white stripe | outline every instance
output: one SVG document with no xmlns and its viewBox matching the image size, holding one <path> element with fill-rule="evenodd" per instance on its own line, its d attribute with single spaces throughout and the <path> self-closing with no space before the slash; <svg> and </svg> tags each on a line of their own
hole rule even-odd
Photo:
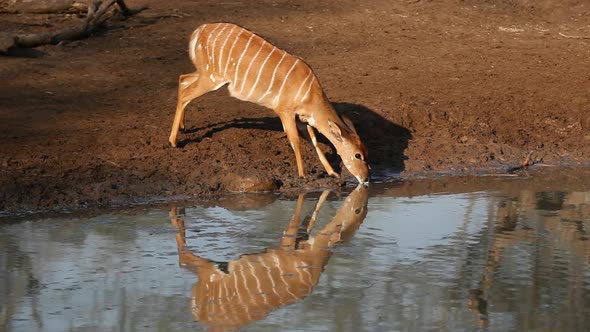
<svg viewBox="0 0 590 332">
<path fill-rule="evenodd" d="M 220 294 L 216 302 L 217 308 L 218 306 L 220 312 L 215 315 L 216 317 L 223 316 L 226 320 L 228 315 L 227 311 L 228 311 L 227 305 L 224 304 L 230 301 L 226 300 L 228 299 L 223 297 L 221 292 L 220 290 Z"/>
<path fill-rule="evenodd" d="M 241 35 L 241 34 L 246 30 L 242 29 L 235 39 L 232 45 L 228 54 L 228 58 L 223 72 L 223 76 L 225 79 L 226 72 L 231 59 L 231 55 L 235 46 Z"/>
<path fill-rule="evenodd" d="M 211 285 L 213 289 L 210 291 L 212 296 L 208 298 L 207 297 L 207 301 L 206 305 L 208 309 L 207 311 L 209 314 L 213 314 L 217 312 L 217 307 L 216 303 L 217 298 L 216 295 L 217 287 L 216 289 L 217 283 Z"/>
<path fill-rule="evenodd" d="M 275 67 L 275 69 L 274 69 L 270 83 L 265 93 L 259 98 L 257 102 L 259 102 L 269 94 L 274 82 L 277 71 L 283 60 L 287 54 L 287 53 L 283 51 L 283 55 Z"/>
<path fill-rule="evenodd" d="M 272 286 L 271 287 L 272 293 L 276 294 L 276 288 L 275 279 L 273 276 L 272 270 L 272 266 L 271 265 L 267 265 L 265 260 L 265 264 L 263 264 L 265 267 L 267 271 L 267 274 Z M 273 253 L 268 255 L 268 257 L 273 258 L 271 257 L 277 254 L 275 253 Z"/>
<path fill-rule="evenodd" d="M 261 285 L 259 281 L 259 279 L 257 275 L 257 271 L 252 265 L 249 260 L 246 259 L 246 264 L 247 264 L 249 268 L 248 272 L 250 276 L 246 279 L 248 280 L 252 280 L 253 278 L 256 283 L 257 287 L 257 291 L 255 291 L 248 286 L 245 288 L 248 294 L 248 298 L 251 300 L 249 301 L 255 305 L 253 306 L 259 306 L 259 294 L 261 294 Z"/>
<path fill-rule="evenodd" d="M 212 58 L 211 56 L 210 43 L 211 39 L 210 37 L 223 25 L 219 24 L 208 34 L 206 49 L 207 51 L 207 56 L 209 60 L 210 63 Z"/>
<path fill-rule="evenodd" d="M 305 101 L 309 94 L 312 86 L 313 84 L 314 79 L 315 81 L 315 77 L 314 75 L 310 81 L 309 86 L 305 94 L 302 98 L 301 100 L 302 102 Z"/>
<path fill-rule="evenodd" d="M 312 74 L 311 68 L 309 73 L 302 82 L 299 88 L 297 93 L 293 99 L 293 100 L 297 100 L 297 99 L 301 92 L 303 86 L 307 81 L 308 79 Z"/>
<path fill-rule="evenodd" d="M 297 275 L 299 282 L 300 285 L 307 285 L 304 280 L 302 271 L 303 269 L 301 266 L 304 264 L 306 264 L 306 262 L 304 262 L 300 259 L 297 261 L 293 261 L 293 265 Z"/>
<path fill-rule="evenodd" d="M 256 78 L 256 80 L 249 93 L 246 99 L 249 99 L 255 90 L 259 82 L 260 77 L 267 62 L 276 49 L 276 47 L 272 47 L 274 48 L 269 53 L 263 62 L 259 69 L 258 74 Z"/>
<path fill-rule="evenodd" d="M 196 56 L 195 51 L 196 45 L 200 36 L 201 31 L 202 31 L 205 26 L 205 24 L 203 24 L 194 31 L 190 42 L 189 49 L 189 53 L 191 60 L 194 60 Z"/>
<path fill-rule="evenodd" d="M 239 274 L 241 282 L 242 282 L 243 286 L 241 289 L 243 291 L 238 293 L 240 294 L 239 296 L 241 304 L 242 303 L 244 303 L 244 300 L 242 296 L 240 295 L 244 294 L 248 294 L 248 292 L 247 279 L 248 279 L 244 273 L 244 265 L 245 265 L 242 260 L 240 266 L 240 274 Z M 248 300 L 248 296 L 247 295 L 245 300 Z"/>
<path fill-rule="evenodd" d="M 222 29 L 219 32 L 215 38 L 212 45 L 213 50 L 212 55 L 211 61 L 211 65 L 214 66 L 215 62 L 215 52 L 217 51 L 216 46 L 217 41 L 219 37 L 226 29 L 228 25 L 226 24 L 224 24 Z M 221 52 L 219 55 L 221 56 Z"/>
<path fill-rule="evenodd" d="M 299 59 L 295 59 L 297 60 L 295 61 L 285 77 L 277 95 L 275 97 L 273 106 L 275 106 L 279 103 L 282 91 L 291 73 L 299 61 Z"/>
<path fill-rule="evenodd" d="M 276 273 L 272 273 L 273 279 L 273 293 L 281 300 L 283 300 L 283 292 L 278 292 L 278 288 L 276 284 L 275 286 L 275 281 L 279 281 L 278 280 Z M 280 276 L 282 271 L 279 265 L 278 266 L 278 261 L 277 254 L 275 254 L 270 257 L 274 262 L 272 266 L 278 270 L 278 276 Z"/>
<path fill-rule="evenodd" d="M 292 293 L 290 289 L 290 285 L 284 277 L 285 272 L 284 274 L 282 267 L 280 266 L 284 264 L 281 264 L 282 261 L 278 259 L 279 258 L 275 256 L 275 260 L 280 272 L 280 277 L 281 281 L 285 284 L 285 291 L 290 295 L 290 299 L 296 299 L 297 297 Z"/>
<path fill-rule="evenodd" d="M 240 261 L 236 261 L 234 267 L 234 269 L 231 275 L 233 279 L 233 288 L 235 292 L 235 297 L 232 298 L 232 302 L 235 303 L 240 300 L 240 289 L 239 282 L 240 280 L 239 275 L 239 271 L 241 268 L 241 263 Z"/>
<path fill-rule="evenodd" d="M 245 310 L 248 317 L 250 319 L 252 318 L 252 314 L 250 312 L 251 306 L 247 304 L 252 302 L 252 298 L 249 293 L 248 285 L 246 281 L 249 279 L 244 273 L 244 265 L 246 265 L 242 263 L 241 266 L 242 267 L 240 273 L 243 285 L 242 292 L 240 293 L 244 295 L 244 297 L 240 296 L 240 302 Z M 247 272 L 251 274 L 250 270 L 245 272 Z M 242 258 L 240 260 L 243 262 Z"/>
<path fill-rule="evenodd" d="M 251 263 L 249 260 L 247 263 L 251 269 L 252 271 L 252 277 L 255 279 L 257 287 L 257 291 L 261 296 L 263 292 L 261 286 L 260 280 L 258 276 L 257 277 L 256 269 Z"/>
<path fill-rule="evenodd" d="M 270 268 L 266 263 L 266 257 L 269 257 L 266 255 L 262 257 L 261 258 L 260 262 L 264 268 L 263 271 L 266 271 L 267 277 L 273 284 L 271 287 L 271 291 L 267 293 L 272 293 L 274 290 L 274 282 L 271 274 L 270 273 Z M 270 294 L 264 294 L 263 300 L 264 298 L 264 303 L 268 305 L 268 298 L 272 295 Z"/>
<path fill-rule="evenodd" d="M 231 300 L 231 296 L 234 294 L 231 294 L 229 289 L 227 288 L 227 284 L 229 284 L 225 281 L 228 280 L 224 278 L 221 280 L 223 287 L 223 289 L 225 293 L 227 298 Z"/>
<path fill-rule="evenodd" d="M 239 72 L 239 68 L 244 55 L 248 49 L 252 39 L 253 39 L 255 35 L 253 33 L 248 40 L 248 41 L 241 54 L 240 55 L 235 71 L 234 80 L 233 79 L 233 84 L 236 85 L 238 72 Z"/>
<path fill-rule="evenodd" d="M 222 71 L 221 70 L 222 59 L 224 50 L 227 42 L 232 33 L 236 27 L 235 24 L 230 31 L 228 33 L 224 42 L 221 47 L 219 59 L 218 64 L 218 72 Z M 228 57 L 229 59 L 229 54 Z"/>
<path fill-rule="evenodd" d="M 194 60 L 195 58 L 195 52 L 196 44 L 198 40 L 198 34 L 196 34 L 191 40 L 189 44 L 189 55 L 191 60 Z"/>
<path fill-rule="evenodd" d="M 235 266 L 234 264 L 234 269 L 232 272 L 231 277 L 233 277 L 234 281 L 234 287 L 236 299 L 239 298 L 239 294 L 238 281 L 237 273 L 238 269 L 240 266 L 241 265 L 237 264 L 239 262 L 236 262 Z"/>
<path fill-rule="evenodd" d="M 308 284 L 313 286 L 313 278 L 311 272 L 309 268 L 300 268 L 301 270 L 307 274 L 308 278 L 309 279 Z"/>
<path fill-rule="evenodd" d="M 242 93 L 246 83 L 247 77 L 255 61 L 262 50 L 266 42 L 264 39 L 259 49 L 252 59 L 244 75 L 242 85 L 240 90 L 240 94 Z"/>
</svg>

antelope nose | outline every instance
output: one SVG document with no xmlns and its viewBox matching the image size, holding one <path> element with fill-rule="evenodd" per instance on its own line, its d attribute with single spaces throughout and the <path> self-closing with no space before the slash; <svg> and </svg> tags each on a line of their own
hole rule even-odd
<svg viewBox="0 0 590 332">
<path fill-rule="evenodd" d="M 371 180 L 370 173 L 365 179 L 365 181 L 363 181 L 363 184 L 368 185 L 370 182 L 370 178 Z"/>
<path fill-rule="evenodd" d="M 357 179 L 359 183 L 365 185 L 365 186 L 369 184 L 370 178 L 370 176 L 363 177 L 359 176 L 356 176 Z"/>
</svg>

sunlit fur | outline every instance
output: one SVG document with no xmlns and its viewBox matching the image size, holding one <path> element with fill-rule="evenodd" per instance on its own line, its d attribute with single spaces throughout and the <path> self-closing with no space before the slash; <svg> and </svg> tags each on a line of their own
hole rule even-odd
<svg viewBox="0 0 590 332">
<path fill-rule="evenodd" d="M 179 96 L 174 121 L 169 140 L 172 146 L 176 146 L 179 129 L 184 128 L 184 116 L 185 108 L 193 99 L 227 85 L 231 96 L 271 108 L 279 116 L 295 154 L 299 176 L 305 176 L 300 149 L 300 139 L 296 124 L 297 119 L 307 124 L 307 129 L 320 160 L 329 175 L 338 176 L 317 144 L 314 128 L 324 135 L 333 144 L 348 170 L 361 182 L 367 182 L 369 178 L 366 149 L 363 145 L 351 122 L 346 123 L 335 111 L 325 95 L 316 75 L 304 61 L 276 47 L 261 37 L 239 26 L 229 23 L 203 24 L 193 32 L 189 44 L 189 55 L 197 70 L 193 73 L 180 76 L 178 90 Z M 357 153 L 362 155 L 362 159 L 350 160 Z"/>
</svg>

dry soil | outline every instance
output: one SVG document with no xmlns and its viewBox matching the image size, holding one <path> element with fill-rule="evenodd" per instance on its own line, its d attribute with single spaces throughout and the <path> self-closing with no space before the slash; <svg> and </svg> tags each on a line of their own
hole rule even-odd
<svg viewBox="0 0 590 332">
<path fill-rule="evenodd" d="M 188 37 L 199 24 L 218 21 L 233 22 L 255 31 L 278 46 L 304 59 L 315 71 L 335 108 L 353 119 L 368 149 L 375 180 L 397 174 L 403 178 L 419 174 L 500 171 L 520 163 L 531 150 L 533 160 L 562 165 L 590 161 L 590 4 L 584 0 L 495 0 L 249 1 L 159 1 L 137 0 L 127 2 L 132 7 L 147 4 L 151 8 L 124 21 L 113 21 L 98 34 L 81 41 L 11 53 L 0 57 L 0 211 L 13 211 L 108 206 L 155 199 L 207 198 L 226 194 L 229 181 L 237 176 L 251 176 L 276 180 L 280 190 L 351 184 L 355 181 L 345 170 L 340 181 L 327 177 L 308 141 L 302 146 L 309 177 L 297 178 L 295 159 L 279 121 L 271 110 L 231 98 L 225 88 L 201 97 L 189 105 L 186 117 L 188 132 L 181 136 L 181 148 L 169 148 L 167 142 L 175 108 L 178 75 L 194 71 L 187 55 Z M 49 31 L 77 21 L 76 16 L 0 13 L 0 30 L 18 32 Z M 339 169 L 340 160 L 329 145 L 323 144 L 331 162 Z"/>
</svg>

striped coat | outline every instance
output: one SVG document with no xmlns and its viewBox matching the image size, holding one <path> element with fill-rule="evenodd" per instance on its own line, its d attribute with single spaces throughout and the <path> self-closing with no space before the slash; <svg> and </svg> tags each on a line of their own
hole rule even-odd
<svg viewBox="0 0 590 332">
<path fill-rule="evenodd" d="M 275 111 L 281 120 L 284 129 L 295 153 L 299 176 L 305 176 L 300 149 L 300 140 L 296 124 L 296 120 L 306 123 L 308 132 L 321 162 L 329 175 L 338 176 L 317 144 L 314 128 L 324 135 L 334 146 L 344 162 L 345 167 L 361 182 L 367 182 L 369 177 L 369 168 L 366 161 L 367 151 L 350 120 L 337 114 L 325 95 L 316 75 L 304 61 L 276 47 L 251 31 L 230 23 L 201 24 L 193 33 L 189 43 L 189 55 L 197 70 L 195 73 L 181 75 L 179 79 L 179 95 L 176 112 L 169 140 L 172 146 L 177 146 L 178 131 L 184 128 L 184 114 L 186 106 L 193 100 L 204 94 L 227 85 L 232 97 L 262 105 Z"/>
<path fill-rule="evenodd" d="M 300 214 L 304 196 L 300 195 L 295 214 L 289 223 L 278 247 L 268 249 L 261 253 L 244 255 L 238 259 L 227 263 L 216 263 L 196 255 L 187 250 L 184 235 L 184 223 L 178 219 L 172 219 L 172 223 L 181 231 L 177 235 L 180 265 L 194 271 L 199 279 L 192 288 L 191 301 L 191 310 L 196 319 L 204 323 L 232 328 L 237 328 L 250 322 L 264 318 L 269 312 L 282 306 L 294 303 L 311 293 L 332 253 L 331 249 L 342 241 L 350 239 L 363 221 L 367 212 L 368 189 L 364 186 L 360 186 L 349 195 L 330 222 L 322 229 L 308 239 L 296 238 L 300 227 Z M 330 192 L 326 191 L 321 196 L 307 226 L 308 234 L 314 225 L 316 216 Z"/>
</svg>

